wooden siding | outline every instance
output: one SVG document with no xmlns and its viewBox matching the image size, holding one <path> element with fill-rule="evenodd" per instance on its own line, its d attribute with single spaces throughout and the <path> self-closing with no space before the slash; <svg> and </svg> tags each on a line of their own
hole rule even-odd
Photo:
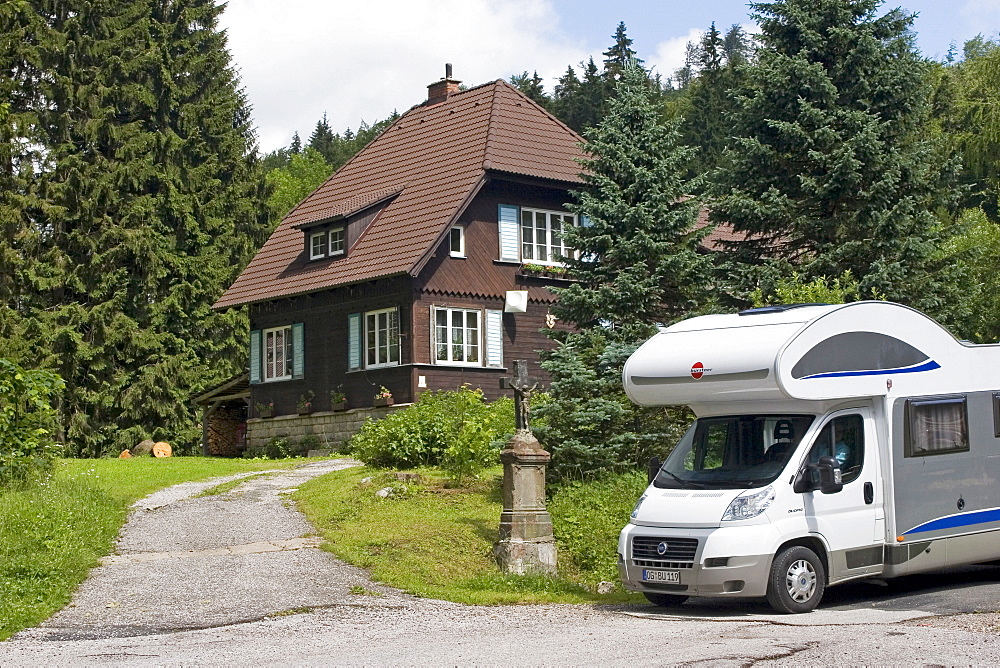
<svg viewBox="0 0 1000 668">
<path fill-rule="evenodd" d="M 569 197 L 565 189 L 529 185 L 505 180 L 494 179 L 487 184 L 460 217 L 459 222 L 465 228 L 466 258 L 451 258 L 448 238 L 441 243 L 417 279 L 417 291 L 451 295 L 463 295 L 484 298 L 503 298 L 507 290 L 529 290 L 529 300 L 545 303 L 553 303 L 556 297 L 545 287 L 553 282 L 520 275 L 520 263 L 499 261 L 498 205 L 506 204 L 560 211 Z"/>
<path fill-rule="evenodd" d="M 313 411 L 329 410 L 329 392 L 342 384 L 351 407 L 371 407 L 373 397 L 383 384 L 391 391 L 397 404 L 412 401 L 411 367 L 412 355 L 411 339 L 407 334 L 411 325 L 411 286 L 409 277 L 397 277 L 293 298 L 283 299 L 250 306 L 251 329 L 265 329 L 300 322 L 304 324 L 304 377 L 300 379 L 262 383 L 251 385 L 251 415 L 257 416 L 256 405 L 274 402 L 274 415 L 284 415 L 296 413 L 298 399 L 310 391 L 314 392 Z M 391 307 L 399 308 L 401 337 L 400 366 L 349 372 L 347 368 L 348 340 L 348 315 Z"/>
</svg>

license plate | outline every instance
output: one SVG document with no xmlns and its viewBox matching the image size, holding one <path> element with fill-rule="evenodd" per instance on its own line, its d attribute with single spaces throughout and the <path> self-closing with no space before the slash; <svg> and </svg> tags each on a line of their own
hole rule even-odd
<svg viewBox="0 0 1000 668">
<path fill-rule="evenodd" d="M 642 573 L 642 580 L 646 582 L 680 583 L 680 571 L 652 570 L 644 569 Z"/>
</svg>

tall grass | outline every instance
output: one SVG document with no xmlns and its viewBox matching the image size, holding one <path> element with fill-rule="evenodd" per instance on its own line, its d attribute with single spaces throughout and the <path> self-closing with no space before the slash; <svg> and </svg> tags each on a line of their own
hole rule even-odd
<svg viewBox="0 0 1000 668">
<path fill-rule="evenodd" d="M 41 484 L 11 489 L 0 489 L 0 641 L 23 628 L 35 625 L 68 603 L 75 589 L 101 557 L 111 552 L 114 540 L 126 517 L 131 504 L 156 490 L 173 484 L 241 472 L 288 466 L 296 462 L 270 462 L 212 459 L 196 457 L 178 457 L 166 459 L 147 458 L 126 460 L 64 460 L 57 462 L 53 475 Z"/>
</svg>

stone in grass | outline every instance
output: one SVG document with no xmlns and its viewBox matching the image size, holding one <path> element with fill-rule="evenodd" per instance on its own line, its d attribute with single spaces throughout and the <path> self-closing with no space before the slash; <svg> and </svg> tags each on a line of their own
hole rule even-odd
<svg viewBox="0 0 1000 668">
<path fill-rule="evenodd" d="M 154 447 L 156 443 L 151 439 L 145 439 L 130 450 L 133 457 L 138 456 L 151 456 Z"/>
<path fill-rule="evenodd" d="M 379 490 L 375 493 L 377 497 L 384 498 L 388 498 L 394 496 L 395 492 L 392 487 L 386 487 Z"/>
<path fill-rule="evenodd" d="M 597 585 L 596 590 L 597 594 L 606 595 L 612 593 L 615 589 L 615 584 L 611 582 L 607 581 L 602 581 Z"/>
<path fill-rule="evenodd" d="M 395 477 L 397 481 L 404 482 L 412 482 L 416 484 L 421 484 L 421 478 L 420 474 L 414 473 L 399 472 L 395 472 Z"/>
</svg>

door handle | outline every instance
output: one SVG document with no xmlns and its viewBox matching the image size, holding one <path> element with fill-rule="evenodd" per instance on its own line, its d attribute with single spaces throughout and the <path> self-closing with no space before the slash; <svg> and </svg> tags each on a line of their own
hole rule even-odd
<svg viewBox="0 0 1000 668">
<path fill-rule="evenodd" d="M 865 482 L 863 487 L 864 497 L 865 504 L 872 504 L 874 500 L 874 488 L 872 482 Z"/>
</svg>

